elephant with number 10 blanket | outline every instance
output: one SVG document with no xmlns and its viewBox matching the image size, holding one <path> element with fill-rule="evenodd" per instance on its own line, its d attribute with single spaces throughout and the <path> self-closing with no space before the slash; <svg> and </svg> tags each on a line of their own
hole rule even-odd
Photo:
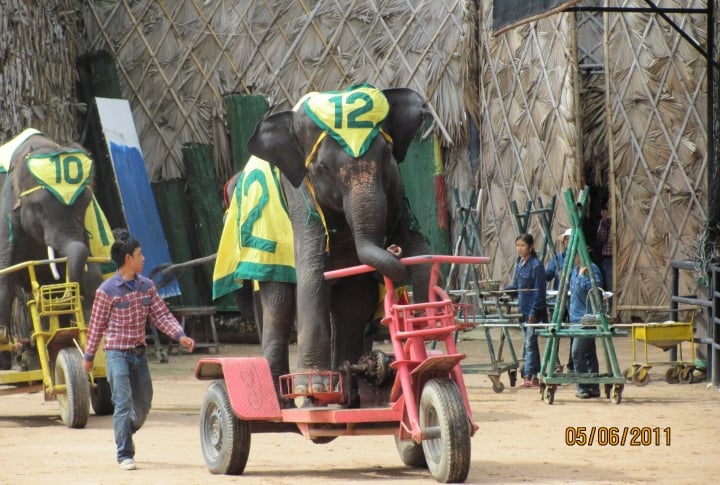
<svg viewBox="0 0 720 485">
<path fill-rule="evenodd" d="M 215 269 L 214 298 L 233 290 L 244 280 L 255 280 L 260 288 L 255 294 L 262 307 L 262 347 L 277 387 L 277 377 L 289 372 L 288 345 L 293 323 L 297 317 L 298 370 L 337 370 L 345 360 L 354 364 L 364 351 L 364 331 L 377 309 L 380 279 L 372 273 L 328 281 L 322 276 L 325 271 L 362 264 L 370 265 L 396 282 L 409 279 L 418 302 L 427 298 L 430 267 L 424 264 L 405 268 L 387 247 L 399 247 L 404 257 L 430 253 L 426 238 L 421 234 L 406 198 L 398 165 L 405 157 L 410 142 L 418 134 L 427 111 L 423 98 L 416 92 L 403 88 L 380 90 L 364 83 L 341 91 L 308 94 L 292 110 L 269 115 L 258 123 L 247 145 L 253 157 L 239 177 L 223 233 Z M 223 243 L 232 247 L 234 262 L 227 261 Z M 279 205 L 271 210 L 270 195 L 278 193 Z M 284 254 L 288 256 L 281 261 L 273 258 Z"/>
<path fill-rule="evenodd" d="M 30 260 L 40 260 L 67 257 L 66 271 L 70 281 L 79 283 L 85 315 L 89 315 L 96 289 L 102 281 L 102 270 L 98 264 L 87 264 L 88 256 L 108 257 L 112 238 L 107 222 L 90 189 L 93 172 L 93 163 L 88 153 L 78 144 L 61 146 L 40 131 L 29 128 L 0 147 L 0 191 L 0 269 Z M 0 276 L 0 326 L 13 341 L 26 340 L 32 328 L 11 328 L 11 307 L 19 285 L 29 290 L 28 271 L 18 271 Z M 41 285 L 66 281 L 61 267 L 37 266 L 37 279 Z M 3 354 L 0 365 L 8 367 L 8 356 Z"/>
</svg>

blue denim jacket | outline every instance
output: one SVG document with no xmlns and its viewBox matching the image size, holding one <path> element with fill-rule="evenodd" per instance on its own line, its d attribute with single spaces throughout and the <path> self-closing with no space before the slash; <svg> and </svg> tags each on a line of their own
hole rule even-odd
<svg viewBox="0 0 720 485">
<path fill-rule="evenodd" d="M 584 315 L 593 313 L 592 308 L 588 294 L 592 287 L 592 283 L 588 275 L 579 275 L 579 266 L 574 266 L 570 278 L 569 285 L 570 297 L 568 313 L 570 323 L 579 323 Z M 602 284 L 602 276 L 600 270 L 596 264 L 591 263 L 592 271 L 594 276 L 595 282 L 598 287 Z"/>
<path fill-rule="evenodd" d="M 519 310 L 523 315 L 524 322 L 533 316 L 540 322 L 547 322 L 546 291 L 546 277 L 545 270 L 543 265 L 536 256 L 531 255 L 523 265 L 520 260 L 516 265 L 515 272 L 512 284 L 506 287 L 506 289 L 515 290 L 537 290 L 535 291 L 522 291 L 518 292 L 518 304 Z"/>
</svg>

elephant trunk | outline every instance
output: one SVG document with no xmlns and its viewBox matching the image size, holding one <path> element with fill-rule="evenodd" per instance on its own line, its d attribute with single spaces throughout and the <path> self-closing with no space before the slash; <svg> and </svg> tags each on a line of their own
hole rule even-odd
<svg viewBox="0 0 720 485">
<path fill-rule="evenodd" d="M 386 230 L 386 216 L 387 206 L 386 201 L 376 195 L 353 196 L 344 207 L 352 207 L 346 214 L 354 236 L 358 258 L 360 262 L 374 267 L 382 274 L 395 282 L 401 281 L 407 277 L 407 270 L 398 259 L 383 246 Z M 353 200 L 361 202 L 353 204 Z"/>
<path fill-rule="evenodd" d="M 69 280 L 80 284 L 81 288 L 83 287 L 85 270 L 89 253 L 88 247 L 82 241 L 72 241 L 65 244 L 61 249 L 62 255 L 67 257 L 67 268 Z"/>
</svg>

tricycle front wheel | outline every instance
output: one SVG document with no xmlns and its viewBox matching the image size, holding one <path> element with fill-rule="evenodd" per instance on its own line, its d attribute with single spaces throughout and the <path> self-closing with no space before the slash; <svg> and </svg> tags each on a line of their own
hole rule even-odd
<svg viewBox="0 0 720 485">
<path fill-rule="evenodd" d="M 435 378 L 428 381 L 423 388 L 420 401 L 419 412 L 420 425 L 423 433 L 431 436 L 421 442 L 429 471 L 436 480 L 441 483 L 464 482 L 469 472 L 471 448 L 471 432 L 470 423 L 462 396 L 455 382 L 449 379 L 441 378 Z"/>
<path fill-rule="evenodd" d="M 224 381 L 213 381 L 209 386 L 206 392 L 202 403 L 200 415 L 200 438 L 203 455 L 209 471 L 214 474 L 238 475 L 243 473 L 249 454 L 251 438 L 249 423 L 239 419 L 233 413 Z"/>
</svg>

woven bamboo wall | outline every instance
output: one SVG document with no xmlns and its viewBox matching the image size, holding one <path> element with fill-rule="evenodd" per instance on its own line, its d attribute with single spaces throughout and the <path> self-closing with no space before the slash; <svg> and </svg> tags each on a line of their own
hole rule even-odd
<svg viewBox="0 0 720 485">
<path fill-rule="evenodd" d="M 109 50 L 116 57 L 124 96 L 130 100 L 141 145 L 152 180 L 180 177 L 185 173 L 179 148 L 186 142 L 210 143 L 213 147 L 219 183 L 231 176 L 231 164 L 221 96 L 231 93 L 253 93 L 267 96 L 273 109 L 289 109 L 299 97 L 309 91 L 339 89 L 354 83 L 369 82 L 381 88 L 400 86 L 412 87 L 427 98 L 435 120 L 435 128 L 445 146 L 466 144 L 466 128 L 463 123 L 462 58 L 465 7 L 462 0 L 438 2 L 395 0 L 372 1 L 362 0 L 221 0 L 210 2 L 195 0 L 123 0 L 115 2 L 86 2 L 87 51 Z"/>
<path fill-rule="evenodd" d="M 578 190 L 586 183 L 610 187 L 616 234 L 616 308 L 629 310 L 641 307 L 667 308 L 669 304 L 670 259 L 702 259 L 695 249 L 703 239 L 707 202 L 706 65 L 703 57 L 658 15 L 635 13 L 611 13 L 600 15 L 602 43 L 606 51 L 600 58 L 600 72 L 579 76 L 576 56 L 594 54 L 576 49 L 572 36 L 576 17 L 572 13 L 556 15 L 493 37 L 491 30 L 491 0 L 482 0 L 479 9 L 477 106 L 473 105 L 481 131 L 481 163 L 477 185 L 484 191 L 482 212 L 484 245 L 493 262 L 493 278 L 508 280 L 514 261 L 514 237 L 517 231 L 510 205 L 513 200 L 522 208 L 527 200 L 546 200 L 569 187 Z M 705 16 L 676 14 L 670 17 L 701 45 L 705 45 Z M 694 294 L 698 283 L 686 273 L 681 282 L 680 294 Z M 706 7 L 705 1 L 679 2 L 658 2 L 659 7 Z M 609 7 L 647 6 L 641 0 L 613 1 L 597 2 Z M 561 204 L 556 214 L 555 233 L 568 226 L 565 208 Z M 528 230 L 539 239 L 543 232 L 537 221 Z M 609 107 L 612 130 L 608 130 L 607 111 Z"/>
</svg>

